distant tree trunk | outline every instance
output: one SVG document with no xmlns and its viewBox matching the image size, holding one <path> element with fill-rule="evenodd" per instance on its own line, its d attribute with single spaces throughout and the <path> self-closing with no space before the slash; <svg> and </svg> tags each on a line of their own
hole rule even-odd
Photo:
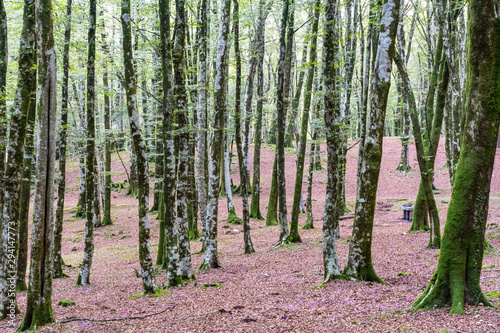
<svg viewBox="0 0 500 333">
<path fill-rule="evenodd" d="M 150 247 L 149 206 L 149 181 L 147 156 L 145 144 L 142 137 L 137 106 L 137 86 L 132 45 L 131 23 L 130 6 L 130 0 L 122 0 L 121 5 L 121 19 L 123 34 L 123 48 L 125 75 L 125 81 L 128 115 L 129 119 L 130 131 L 136 154 L 136 163 L 138 187 L 138 192 L 139 210 L 138 214 L 139 220 L 139 259 L 141 267 L 141 276 L 143 284 L 143 292 L 146 294 L 156 292 L 156 287 L 155 274 L 152 263 Z"/>
<path fill-rule="evenodd" d="M 68 118 L 68 104 L 69 66 L 69 55 L 71 36 L 71 18 L 72 0 L 67 0 L 65 34 L 63 57 L 63 77 L 62 92 L 61 115 L 61 120 L 59 136 L 59 173 L 58 196 L 56 212 L 56 220 L 54 228 L 54 257 L 53 278 L 59 278 L 64 277 L 63 268 L 63 263 L 61 251 L 62 244 L 62 236 L 64 213 L 66 166 L 66 149 Z"/>
<path fill-rule="evenodd" d="M 500 90 L 497 83 L 500 78 L 497 65 L 500 60 L 500 52 L 498 47 L 500 40 L 499 23 L 495 13 L 495 3 L 491 0 L 474 0 L 469 2 L 468 21 L 469 38 L 467 52 L 467 65 L 466 119 L 460 156 L 446 222 L 438 264 L 436 270 L 423 294 L 418 298 L 412 307 L 429 310 L 452 303 L 450 313 L 464 313 L 464 304 L 475 305 L 481 304 L 492 306 L 481 291 L 480 278 L 484 251 L 486 223 L 488 216 L 489 194 L 499 126 L 498 99 L 500 95 Z"/>
<path fill-rule="evenodd" d="M 132 141 L 131 145 L 130 154 L 130 160 L 129 164 L 130 172 L 130 181 L 129 186 L 127 190 L 127 195 L 133 196 L 137 196 L 138 192 L 138 184 L 137 163 L 137 157 L 134 145 Z M 126 91 L 126 86 L 125 89 Z"/>
<path fill-rule="evenodd" d="M 354 221 L 352 238 L 350 244 L 348 261 L 343 274 L 356 279 L 377 282 L 382 282 L 375 272 L 371 258 L 371 244 L 373 229 L 373 222 L 376 200 L 376 194 L 378 183 L 382 153 L 382 145 L 385 119 L 392 67 L 392 62 L 395 51 L 395 39 L 397 31 L 399 16 L 399 0 L 388 0 L 383 4 L 382 17 L 379 33 L 379 40 L 372 84 L 371 112 L 368 120 L 364 150 L 362 154 L 362 162 L 359 184 L 358 196 L 356 202 L 356 213 Z"/>
<path fill-rule="evenodd" d="M 110 98 L 111 92 L 109 84 L 108 62 L 113 63 L 109 51 L 107 40 L 107 34 L 105 33 L 104 20 L 102 22 L 102 31 L 101 35 L 102 41 L 102 50 L 106 58 L 103 63 L 103 74 L 104 96 L 104 115 L 105 137 L 105 163 L 104 196 L 104 201 L 102 226 L 105 226 L 113 224 L 111 217 L 111 188 L 112 184 L 111 171 L 111 139 L 112 135 L 111 130 L 111 107 Z"/>
<path fill-rule="evenodd" d="M 214 119 L 214 132 L 209 164 L 209 172 L 208 203 L 207 211 L 205 251 L 204 259 L 200 269 L 216 268 L 220 267 L 217 250 L 217 223 L 220 174 L 220 165 L 221 155 L 224 148 L 223 143 L 223 127 L 224 117 L 226 110 L 226 87 L 225 65 L 228 55 L 228 38 L 230 19 L 230 0 L 221 0 L 219 14 L 219 26 L 216 69 L 216 75 L 214 83 L 214 108 L 215 112 Z"/>
<path fill-rule="evenodd" d="M 191 262 L 191 256 L 189 236 L 188 211 L 188 202 L 187 193 L 189 186 L 189 168 L 190 150 L 189 148 L 190 136 L 188 129 L 189 124 L 187 114 L 188 103 L 185 83 L 184 64 L 185 42 L 186 19 L 185 15 L 184 0 L 175 0 L 176 14 L 176 21 L 174 33 L 175 39 L 173 54 L 174 82 L 175 82 L 174 93 L 176 97 L 176 108 L 175 112 L 178 120 L 179 142 L 179 160 L 177 190 L 177 224 L 179 236 L 179 269 L 182 279 L 187 280 L 194 279 L 194 275 Z"/>
<path fill-rule="evenodd" d="M 79 179 L 80 186 L 79 197 L 75 214 L 75 217 L 86 217 L 86 191 L 85 187 L 86 182 L 85 175 L 85 149 L 86 151 L 85 142 L 86 129 L 85 118 L 85 113 L 84 106 L 82 102 L 79 97 L 78 90 L 74 81 L 72 85 L 74 93 L 74 98 L 76 103 L 78 107 L 78 112 L 80 123 L 80 135 L 81 137 L 78 141 L 77 147 L 78 155 L 80 176 Z M 75 122 L 75 128 L 76 126 L 76 120 Z"/>
<path fill-rule="evenodd" d="M 277 176 L 277 157 L 275 153 L 275 156 L 273 166 L 270 193 L 269 197 L 267 210 L 266 217 L 266 226 L 279 225 L 278 218 L 278 199 Z"/>
<path fill-rule="evenodd" d="M 36 71 L 35 66 L 36 62 L 35 23 L 35 5 L 34 0 L 24 0 L 23 26 L 20 40 L 18 76 L 16 95 L 11 113 L 9 137 L 7 148 L 7 156 L 3 183 L 5 200 L 3 204 L 2 249 L 3 256 L 1 257 L 2 269 L 0 269 L 0 294 L 2 302 L 0 306 L 0 319 L 15 313 L 17 305 L 15 290 L 16 286 L 15 279 L 17 271 L 17 261 L 12 259 L 18 254 L 19 244 L 19 213 L 20 189 L 24 157 L 24 142 L 26 131 L 27 118 L 32 100 L 32 93 L 33 83 L 36 78 Z"/>
<path fill-rule="evenodd" d="M 289 242 L 289 232 L 287 218 L 286 193 L 285 163 L 284 138 L 285 126 L 286 108 L 288 99 L 288 95 L 284 95 L 290 89 L 285 87 L 289 82 L 289 75 L 286 79 L 287 62 L 286 49 L 286 37 L 287 23 L 289 18 L 293 18 L 293 15 L 289 15 L 289 0 L 283 0 L 282 18 L 280 30 L 280 49 L 278 65 L 277 103 L 277 121 L 276 123 L 278 132 L 277 136 L 276 157 L 277 184 L 278 194 L 280 233 L 278 244 L 283 244 Z"/>
<path fill-rule="evenodd" d="M 325 106 L 325 110 L 324 114 L 327 142 L 328 165 L 327 168 L 327 185 L 323 221 L 323 250 L 324 282 L 328 282 L 340 274 L 336 245 L 338 219 L 337 194 L 339 145 L 340 146 L 339 128 L 341 120 L 337 76 L 337 71 L 334 60 L 338 59 L 338 41 L 339 37 L 336 27 L 336 0 L 327 0 L 324 7 L 325 15 L 325 34 L 323 40 L 323 71 L 325 90 L 324 100 Z"/>
<path fill-rule="evenodd" d="M 207 140 L 207 110 L 208 88 L 208 76 L 207 72 L 208 68 L 207 62 L 208 52 L 208 0 L 201 0 L 200 3 L 198 47 L 199 47 L 198 78 L 199 86 L 198 90 L 197 119 L 198 132 L 197 135 L 197 148 L 196 171 L 196 184 L 198 197 L 201 223 L 202 227 L 203 245 L 205 245 L 206 235 L 207 202 L 208 188 L 208 172 L 207 163 L 208 159 Z"/>
<path fill-rule="evenodd" d="M 162 88 L 163 92 L 162 107 L 163 118 L 162 127 L 162 131 L 164 154 L 164 163 L 163 194 L 164 202 L 163 206 L 164 212 L 164 229 L 165 249 L 159 249 L 159 251 L 164 251 L 163 267 L 167 269 L 167 280 L 165 284 L 168 287 L 174 287 L 182 284 L 182 279 L 178 271 L 178 246 L 177 235 L 175 232 L 175 199 L 176 185 L 175 160 L 174 147 L 173 124 L 174 115 L 173 111 L 172 80 L 170 33 L 170 0 L 159 0 L 160 33 L 162 72 Z"/>
<path fill-rule="evenodd" d="M 26 129 L 25 147 L 22 179 L 20 191 L 20 210 L 19 221 L 20 225 L 19 230 L 19 246 L 18 257 L 17 282 L 16 291 L 23 291 L 27 290 L 26 277 L 28 253 L 28 228 L 29 210 L 31 190 L 31 178 L 33 165 L 34 151 L 34 135 L 36 116 L 36 94 L 32 94 Z M 36 73 L 32 73 L 34 77 L 33 82 L 32 91 L 36 91 Z"/>
<path fill-rule="evenodd" d="M 57 80 L 56 75 L 57 69 L 53 33 L 52 5 L 50 0 L 36 0 L 36 19 L 38 54 L 38 95 L 37 122 L 37 149 L 36 178 L 30 260 L 29 286 L 27 296 L 27 304 L 25 316 L 18 330 L 22 331 L 35 330 L 46 324 L 54 322 L 52 311 L 52 277 L 53 251 L 52 247 L 53 233 L 54 184 L 56 129 L 57 94 Z"/>
<path fill-rule="evenodd" d="M 95 197 L 94 185 L 96 180 L 95 173 L 95 101 L 95 53 L 96 13 L 96 0 L 90 0 L 89 7 L 88 49 L 87 68 L 87 109 L 86 115 L 87 127 L 86 158 L 86 172 L 85 176 L 86 180 L 86 212 L 85 235 L 85 246 L 83 259 L 76 285 L 86 285 L 90 284 L 90 271 L 92 263 L 94 248 L 93 233 L 97 215 L 100 212 L 95 212 L 95 205 L 94 201 L 99 199 Z"/>
<path fill-rule="evenodd" d="M 302 115 L 302 119 L 300 139 L 298 146 L 297 160 L 296 165 L 297 169 L 296 173 L 294 195 L 291 221 L 290 238 L 290 242 L 302 242 L 298 230 L 298 222 L 300 211 L 300 205 L 302 197 L 302 190 L 305 160 L 307 140 L 307 133 L 312 96 L 312 91 L 317 53 L 316 49 L 317 45 L 317 36 L 321 3 L 320 0 L 316 0 L 314 7 L 314 14 L 311 33 L 310 53 L 308 66 L 308 70 L 304 96 L 304 103 Z"/>
</svg>

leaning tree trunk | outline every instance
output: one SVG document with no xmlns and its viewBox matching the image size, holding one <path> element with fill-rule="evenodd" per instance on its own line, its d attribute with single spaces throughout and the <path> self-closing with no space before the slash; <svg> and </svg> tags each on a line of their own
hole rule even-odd
<svg viewBox="0 0 500 333">
<path fill-rule="evenodd" d="M 500 60 L 500 51 L 498 46 L 500 41 L 499 24 L 495 14 L 495 4 L 493 0 L 474 0 L 469 2 L 468 23 L 469 39 L 467 51 L 467 92 L 466 119 L 460 157 L 443 236 L 438 265 L 426 290 L 413 305 L 414 308 L 431 309 L 451 303 L 451 313 L 464 313 L 465 302 L 471 305 L 481 304 L 492 306 L 481 291 L 480 279 L 484 248 L 491 178 L 496 150 L 496 141 L 498 136 L 499 122 L 498 104 L 500 96 L 499 84 L 500 74 L 497 67 Z"/>
<path fill-rule="evenodd" d="M 95 53 L 96 15 L 96 0 L 90 0 L 89 18 L 88 41 L 87 86 L 87 118 L 86 166 L 85 172 L 86 204 L 85 244 L 83 260 L 77 280 L 77 285 L 86 285 L 90 284 L 90 271 L 93 258 L 94 246 L 93 233 L 96 222 L 96 215 L 100 213 L 95 211 L 95 206 L 94 201 L 99 199 L 95 197 L 94 184 L 96 180 L 95 173 L 95 101 Z"/>
<path fill-rule="evenodd" d="M 36 79 L 36 71 L 35 66 L 36 62 L 35 39 L 35 5 L 34 0 L 24 0 L 23 27 L 20 42 L 18 76 L 16 95 L 12 108 L 10 126 L 6 165 L 3 183 L 5 200 L 3 207 L 2 249 L 3 255 L 0 259 L 2 260 L 2 266 L 0 278 L 1 293 L 0 318 L 4 318 L 9 314 L 15 313 L 17 305 L 15 289 L 16 288 L 15 277 L 17 273 L 17 261 L 12 259 L 17 257 L 19 246 L 19 213 L 20 189 L 24 157 L 24 143 L 26 131 L 27 118 L 32 100 L 32 93 L 33 83 Z"/>
<path fill-rule="evenodd" d="M 217 250 L 217 229 L 218 207 L 221 155 L 224 149 L 223 142 L 223 130 L 224 117 L 226 110 L 226 84 L 225 65 L 228 55 L 228 38 L 230 19 L 230 0 L 221 0 L 219 14 L 219 26 L 216 68 L 216 75 L 214 83 L 214 108 L 215 112 L 214 119 L 214 132 L 212 142 L 212 148 L 210 153 L 209 170 L 209 180 L 208 195 L 206 228 L 205 253 L 203 262 L 200 267 L 203 269 L 216 268 L 220 267 Z"/>
<path fill-rule="evenodd" d="M 163 120 L 162 127 L 162 133 L 164 152 L 163 204 L 164 214 L 164 232 L 165 248 L 158 251 L 164 251 L 163 267 L 167 269 L 167 280 L 165 284 L 168 287 L 174 287 L 182 284 L 182 279 L 178 271 L 178 260 L 177 235 L 174 230 L 175 220 L 175 193 L 176 187 L 175 160 L 174 147 L 173 124 L 174 114 L 173 114 L 172 81 L 171 55 L 170 40 L 170 0 L 159 0 L 160 33 L 161 49 L 162 75 L 162 88 L 163 92 L 162 107 Z"/>
<path fill-rule="evenodd" d="M 302 242 L 298 231 L 298 222 L 300 211 L 300 205 L 302 197 L 302 190 L 305 160 L 307 140 L 307 132 L 312 96 L 312 90 L 314 78 L 315 66 L 317 55 L 316 49 L 317 43 L 317 36 L 321 3 L 319 0 L 316 0 L 314 7 L 314 14 L 311 33 L 310 52 L 307 77 L 304 95 L 304 104 L 302 114 L 302 119 L 300 141 L 298 145 L 298 149 L 296 167 L 297 168 L 295 182 L 294 195 L 291 220 L 290 239 L 291 242 Z"/>
<path fill-rule="evenodd" d="M 66 151 L 68 118 L 68 100 L 69 70 L 69 55 L 71 32 L 71 18 L 72 0 L 67 0 L 65 35 L 63 55 L 63 76 L 62 93 L 61 120 L 59 136 L 59 173 L 58 196 L 56 212 L 56 220 L 54 228 L 54 257 L 53 278 L 59 278 L 64 277 L 63 268 L 63 263 L 61 251 L 62 244 L 62 236 L 64 213 L 64 206 L 66 182 Z"/>
<path fill-rule="evenodd" d="M 139 258 L 141 269 L 141 276 L 143 284 L 143 292 L 146 294 L 156 292 L 156 287 L 155 274 L 152 263 L 150 245 L 149 208 L 149 181 L 147 156 L 145 144 L 142 137 L 137 106 L 137 86 L 133 56 L 131 26 L 130 4 L 130 0 L 122 0 L 121 5 L 121 19 L 123 34 L 123 53 L 127 107 L 131 135 L 136 153 L 136 164 L 138 188 L 138 194 L 139 240 Z"/>
<path fill-rule="evenodd" d="M 325 90 L 324 100 L 325 108 L 324 114 L 327 143 L 328 164 L 327 169 L 327 185 L 323 221 L 323 250 L 324 282 L 328 282 L 340 274 L 340 270 L 338 260 L 336 248 L 336 239 L 338 220 L 338 210 L 337 203 L 338 161 L 340 141 L 339 132 L 340 120 L 340 111 L 339 96 L 337 78 L 337 70 L 335 67 L 336 59 L 338 59 L 338 33 L 336 27 L 336 0 L 327 0 L 325 6 L 325 36 L 323 40 L 323 70 Z"/>
<path fill-rule="evenodd" d="M 187 111 L 188 105 L 185 81 L 184 67 L 185 39 L 186 21 L 184 4 L 184 0 L 175 0 L 176 14 L 176 21 L 174 33 L 175 39 L 173 54 L 174 82 L 175 82 L 174 93 L 176 97 L 176 108 L 175 112 L 178 120 L 179 142 L 179 156 L 178 171 L 177 194 L 177 225 L 179 237 L 179 269 L 182 279 L 187 280 L 194 279 L 194 275 L 191 262 L 191 256 L 189 236 L 188 214 L 188 202 L 187 193 L 189 186 L 189 167 L 190 151 L 189 146 L 190 136 L 188 128 L 188 122 Z"/>
<path fill-rule="evenodd" d="M 376 196 L 382 155 L 382 147 L 385 119 L 392 67 L 392 62 L 395 51 L 395 44 L 399 15 L 399 0 L 388 0 L 383 4 L 382 17 L 379 33 L 379 40 L 371 90 L 371 110 L 367 124 L 364 150 L 362 156 L 360 179 L 358 185 L 359 186 L 352 237 L 350 244 L 348 261 L 344 271 L 345 275 L 355 279 L 377 282 L 382 282 L 375 272 L 372 264 L 371 251 L 371 246 L 373 230 L 373 223 L 376 200 Z"/>
<path fill-rule="evenodd" d="M 52 244 L 53 234 L 54 183 L 57 97 L 57 77 L 56 52 L 54 44 L 53 31 L 52 5 L 50 0 L 36 0 L 36 18 L 38 55 L 38 82 L 37 137 L 37 154 L 35 191 L 31 245 L 29 282 L 26 312 L 23 320 L 18 330 L 22 331 L 29 330 L 35 330 L 46 324 L 54 322 L 52 311 L 52 274 L 53 252 Z"/>
</svg>

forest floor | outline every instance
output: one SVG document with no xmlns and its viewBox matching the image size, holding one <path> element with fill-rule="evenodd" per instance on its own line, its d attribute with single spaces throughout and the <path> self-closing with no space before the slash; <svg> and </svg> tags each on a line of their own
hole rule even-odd
<svg viewBox="0 0 500 333">
<path fill-rule="evenodd" d="M 466 307 L 466 314 L 450 316 L 448 308 L 425 312 L 412 312 L 409 307 L 421 295 L 437 265 L 439 251 L 426 249 L 429 233 L 408 233 L 410 223 L 402 220 L 401 204 L 415 200 L 420 180 L 414 146 L 410 148 L 411 173 L 403 174 L 396 172 L 402 147 L 398 138 L 385 138 L 373 234 L 373 261 L 376 272 L 387 284 L 338 280 L 319 288 L 323 277 L 322 250 L 322 220 L 326 181 L 326 171 L 319 171 L 314 173 L 313 202 L 315 230 L 299 230 L 303 242 L 273 249 L 279 237 L 279 226 L 265 227 L 265 221 L 251 220 L 252 238 L 256 254 L 244 255 L 242 226 L 225 224 L 227 213 L 226 198 L 221 198 L 219 205 L 219 258 L 224 268 L 195 272 L 196 280 L 158 297 L 140 297 L 142 286 L 133 269 L 139 270 L 137 200 L 126 195 L 125 190 L 112 193 L 112 225 L 95 230 L 95 250 L 89 286 L 75 287 L 84 248 L 84 220 L 74 218 L 78 195 L 78 166 L 76 160 L 69 163 L 62 253 L 69 278 L 54 280 L 52 300 L 56 324 L 45 327 L 41 331 L 76 332 L 309 332 L 318 331 L 359 332 L 500 332 L 500 310 L 483 307 Z M 500 251 L 493 251 L 484 257 L 481 281 L 481 286 L 493 304 L 500 308 Z M 442 137 L 436 161 L 435 194 L 443 229 L 451 193 Z M 498 227 L 500 220 L 500 151 L 498 149 L 492 183 L 487 234 L 493 230 L 497 238 L 487 237 L 492 246 L 500 248 L 500 235 Z M 268 200 L 274 152 L 266 146 L 262 149 L 261 168 L 262 179 L 261 212 L 265 215 Z M 355 202 L 357 146 L 348 153 L 346 193 L 348 206 L 352 211 Z M 339 260 L 342 268 L 348 258 L 348 238 L 352 232 L 352 213 L 340 221 L 341 238 L 337 243 Z M 287 201 L 290 213 L 293 199 L 295 161 L 294 150 L 289 150 L 286 157 Z M 150 216 L 153 258 L 157 257 L 159 224 L 155 214 Z M 113 155 L 113 181 L 121 183 L 126 177 L 118 157 Z M 201 242 L 191 242 L 193 268 L 197 269 L 202 261 Z M 70 318 L 117 319 L 105 322 L 77 321 L 60 324 Z M 26 291 L 18 295 L 19 309 L 24 312 L 26 305 Z M 73 300 L 76 305 L 65 308 L 57 305 L 60 300 Z M 234 197 L 237 213 L 241 218 L 241 197 Z M 163 310 L 161 314 L 141 319 L 124 319 L 133 316 L 146 316 Z M 0 323 L 1 331 L 11 331 L 6 320 Z M 158 285 L 165 281 L 165 274 L 162 270 L 157 277 Z M 235 184 L 239 183 L 238 174 L 230 175 Z M 233 158 L 233 170 L 237 170 L 237 159 Z M 121 154 L 128 166 L 128 153 Z M 323 166 L 326 166 L 326 155 L 322 154 Z M 305 224 L 305 216 L 301 216 L 299 223 Z M 23 318 L 19 314 L 16 324 Z"/>
</svg>

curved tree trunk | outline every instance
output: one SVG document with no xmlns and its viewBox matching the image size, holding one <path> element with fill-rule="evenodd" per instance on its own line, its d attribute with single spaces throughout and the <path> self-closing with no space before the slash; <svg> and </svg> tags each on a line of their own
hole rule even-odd
<svg viewBox="0 0 500 333">
<path fill-rule="evenodd" d="M 364 148 L 362 156 L 360 179 L 358 184 L 359 188 L 357 196 L 352 238 L 350 243 L 348 261 L 343 273 L 355 279 L 378 282 L 382 282 L 375 272 L 372 264 L 371 253 L 371 245 L 373 230 L 373 223 L 376 200 L 376 194 L 379 176 L 382 151 L 383 134 L 392 67 L 392 62 L 395 51 L 395 40 L 399 17 L 399 0 L 387 0 L 383 5 L 377 53 L 371 89 L 372 93 L 371 104 L 371 110 L 368 121 Z"/>
<path fill-rule="evenodd" d="M 414 308 L 431 309 L 451 303 L 451 313 L 464 313 L 465 302 L 471 305 L 481 304 L 492 306 L 481 291 L 480 279 L 484 248 L 485 229 L 487 220 L 491 178 L 496 150 L 499 124 L 498 101 L 500 97 L 500 89 L 497 83 L 500 78 L 498 67 L 500 60 L 500 50 L 498 46 L 500 41 L 499 20 L 495 16 L 495 3 L 491 0 L 474 0 L 469 2 L 468 23 L 469 39 L 467 51 L 467 91 L 466 120 L 463 135 L 463 142 L 450 204 L 448 211 L 438 264 L 429 284 L 424 292 L 413 305 Z"/>
</svg>

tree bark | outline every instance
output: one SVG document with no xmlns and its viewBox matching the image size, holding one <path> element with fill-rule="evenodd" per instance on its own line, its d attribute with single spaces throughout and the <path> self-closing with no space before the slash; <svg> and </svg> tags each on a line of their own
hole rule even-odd
<svg viewBox="0 0 500 333">
<path fill-rule="evenodd" d="M 56 212 L 56 220 L 54 228 L 54 257 L 53 278 L 59 278 L 64 277 L 63 268 L 63 263 L 61 251 L 62 243 L 62 236 L 64 213 L 64 206 L 66 182 L 66 146 L 67 138 L 68 118 L 67 114 L 68 110 L 69 67 L 69 55 L 71 36 L 71 18 L 72 0 L 68 0 L 66 11 L 65 34 L 63 57 L 63 77 L 62 92 L 61 115 L 61 120 L 59 136 L 59 173 L 58 196 Z"/>
<path fill-rule="evenodd" d="M 468 23 L 469 39 L 467 51 L 467 63 L 466 120 L 463 135 L 463 142 L 450 204 L 448 211 L 437 268 L 422 296 L 413 304 L 414 308 L 431 309 L 451 303 L 450 313 L 464 313 L 465 302 L 471 305 L 481 304 L 492 306 L 481 291 L 480 279 L 484 247 L 485 230 L 488 214 L 488 206 L 491 178 L 496 150 L 499 125 L 498 100 L 500 95 L 500 90 L 497 83 L 500 78 L 498 67 L 500 56 L 499 44 L 500 40 L 500 23 L 495 14 L 495 3 L 491 0 L 474 0 L 469 2 Z"/>
<path fill-rule="evenodd" d="M 29 284 L 27 296 L 27 304 L 25 316 L 18 330 L 22 331 L 29 330 L 35 330 L 46 324 L 54 322 L 52 311 L 52 303 L 51 298 L 52 294 L 53 232 L 54 184 L 57 95 L 57 78 L 56 51 L 54 46 L 52 8 L 52 2 L 48 0 L 36 0 L 36 31 L 38 50 L 38 79 L 37 138 L 37 154 L 35 192 L 33 216 L 33 224 L 31 242 Z"/>
<path fill-rule="evenodd" d="M 343 274 L 355 279 L 376 282 L 382 282 L 375 272 L 372 264 L 371 253 L 371 245 L 373 229 L 373 221 L 376 202 L 376 194 L 379 176 L 382 153 L 382 147 L 385 119 L 392 67 L 392 62 L 395 51 L 395 40 L 399 17 L 399 0 L 388 0 L 383 4 L 376 59 L 371 89 L 372 94 L 371 103 L 371 109 L 366 130 L 366 136 L 364 148 L 362 155 L 361 170 L 357 198 L 352 238 L 350 244 L 348 261 Z"/>
</svg>

